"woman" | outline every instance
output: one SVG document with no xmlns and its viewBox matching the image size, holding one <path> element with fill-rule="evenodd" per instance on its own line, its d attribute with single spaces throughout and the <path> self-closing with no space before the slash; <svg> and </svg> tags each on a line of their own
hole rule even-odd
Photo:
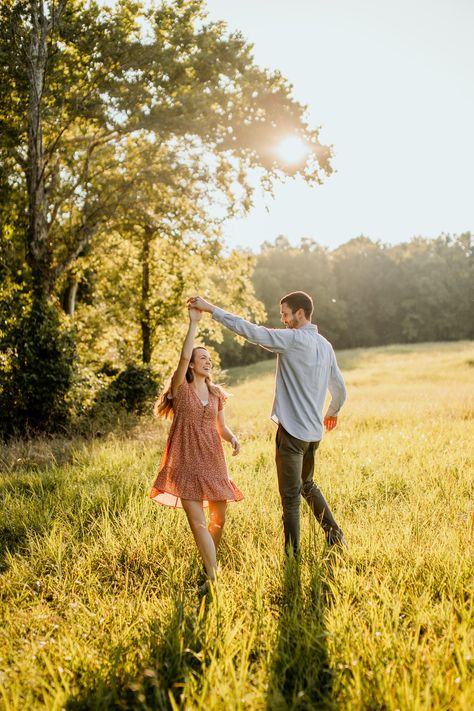
<svg viewBox="0 0 474 711">
<path fill-rule="evenodd" d="M 221 438 L 231 443 L 234 456 L 241 450 L 238 440 L 225 423 L 223 408 L 226 397 L 225 392 L 211 381 L 211 358 L 205 347 L 193 347 L 197 323 L 203 314 L 197 309 L 189 308 L 189 326 L 178 365 L 169 385 L 161 395 L 155 406 L 155 415 L 173 419 L 158 475 L 149 496 L 158 503 L 172 507 L 182 507 L 185 511 L 209 580 L 214 580 L 216 575 L 216 554 L 224 526 L 227 501 L 240 501 L 244 496 L 229 478 L 222 446 Z M 207 526 L 204 509 L 209 506 L 209 526 Z"/>
</svg>

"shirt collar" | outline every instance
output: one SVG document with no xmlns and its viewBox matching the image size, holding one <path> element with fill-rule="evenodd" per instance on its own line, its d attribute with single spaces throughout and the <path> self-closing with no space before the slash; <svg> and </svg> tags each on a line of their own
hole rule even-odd
<svg viewBox="0 0 474 711">
<path fill-rule="evenodd" d="M 308 323 L 301 327 L 301 329 L 312 329 L 316 331 L 318 334 L 318 329 L 317 325 L 312 323 Z"/>
</svg>

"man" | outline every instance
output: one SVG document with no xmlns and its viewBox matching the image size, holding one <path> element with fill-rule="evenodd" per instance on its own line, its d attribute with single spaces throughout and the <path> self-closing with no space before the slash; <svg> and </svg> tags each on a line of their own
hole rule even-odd
<svg viewBox="0 0 474 711">
<path fill-rule="evenodd" d="M 284 295 L 280 301 L 280 313 L 285 329 L 270 329 L 250 323 L 217 307 L 198 296 L 189 299 L 188 303 L 194 307 L 212 314 L 213 319 L 249 341 L 277 354 L 276 385 L 271 418 L 278 424 L 276 439 L 276 463 L 279 489 L 283 510 L 283 519 L 286 550 L 292 549 L 294 553 L 298 552 L 300 540 L 300 496 L 304 497 L 323 529 L 329 546 L 345 545 L 344 536 L 320 490 L 313 480 L 314 458 L 323 434 L 323 407 L 328 388 L 332 396 L 324 421 L 324 425 L 329 432 L 336 426 L 338 413 L 346 398 L 346 389 L 331 344 L 318 333 L 317 326 L 312 324 L 313 302 L 308 294 L 299 291 Z"/>
</svg>

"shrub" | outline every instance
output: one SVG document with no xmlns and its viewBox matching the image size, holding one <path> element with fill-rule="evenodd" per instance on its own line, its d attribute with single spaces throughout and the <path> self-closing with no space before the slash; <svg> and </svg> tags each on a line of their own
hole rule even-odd
<svg viewBox="0 0 474 711">
<path fill-rule="evenodd" d="M 158 377 L 149 365 L 129 363 L 115 378 L 110 384 L 103 396 L 106 401 L 120 406 L 129 412 L 133 412 L 137 414 L 143 414 L 147 405 L 157 396 L 159 382 Z"/>
<path fill-rule="evenodd" d="M 72 381 L 75 356 L 75 339 L 73 330 L 55 304 L 49 300 L 36 297 L 14 286 L 7 294 L 4 288 L 0 296 L 0 401 L 1 405 L 0 434 L 3 437 L 15 434 L 26 435 L 58 430 L 64 426 L 69 416 L 66 396 Z"/>
</svg>

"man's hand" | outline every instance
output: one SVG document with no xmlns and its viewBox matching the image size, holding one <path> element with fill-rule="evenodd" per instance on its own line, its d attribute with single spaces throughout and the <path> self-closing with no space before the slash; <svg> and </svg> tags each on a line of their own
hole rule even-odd
<svg viewBox="0 0 474 711">
<path fill-rule="evenodd" d="M 208 312 L 212 314 L 215 308 L 214 305 L 206 301 L 200 296 L 195 296 L 189 298 L 187 302 L 188 306 L 198 309 L 201 311 Z"/>
<path fill-rule="evenodd" d="M 334 429 L 337 425 L 337 416 L 330 416 L 326 415 L 324 418 L 324 425 L 326 429 L 328 432 Z"/>
</svg>

